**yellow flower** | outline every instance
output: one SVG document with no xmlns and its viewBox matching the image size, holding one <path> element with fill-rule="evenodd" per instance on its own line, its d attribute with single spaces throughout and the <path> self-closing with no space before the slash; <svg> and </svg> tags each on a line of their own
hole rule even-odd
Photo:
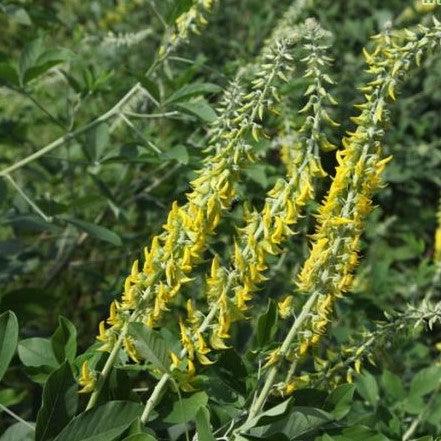
<svg viewBox="0 0 441 441">
<path fill-rule="evenodd" d="M 279 316 L 283 319 L 285 319 L 289 317 L 293 312 L 293 303 L 294 299 L 292 295 L 287 295 L 284 299 L 279 301 L 278 304 L 278 308 Z"/>
<path fill-rule="evenodd" d="M 86 361 L 84 361 L 81 368 L 81 373 L 78 382 L 82 387 L 82 389 L 80 389 L 79 393 L 88 393 L 92 392 L 95 388 L 96 382 L 96 377 L 95 373 L 90 369 L 87 359 Z"/>
</svg>

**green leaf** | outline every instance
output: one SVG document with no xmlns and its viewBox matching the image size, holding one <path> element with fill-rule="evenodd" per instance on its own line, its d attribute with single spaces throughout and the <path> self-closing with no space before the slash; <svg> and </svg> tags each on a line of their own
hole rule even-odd
<svg viewBox="0 0 441 441">
<path fill-rule="evenodd" d="M 18 86 L 19 84 L 19 79 L 16 67 L 11 63 L 6 62 L 2 62 L 1 64 L 0 62 L 0 84 L 6 84 L 10 83 L 14 86 Z"/>
<path fill-rule="evenodd" d="M 18 343 L 18 354 L 20 359 L 25 366 L 36 367 L 46 366 L 55 368 L 59 366 L 58 362 L 53 351 L 51 341 L 47 339 L 36 337 L 22 340 Z"/>
<path fill-rule="evenodd" d="M 165 100 L 165 104 L 175 103 L 179 101 L 182 101 L 194 96 L 207 94 L 210 93 L 216 93 L 222 90 L 219 86 L 211 83 L 196 83 L 192 84 L 186 85 L 181 88 L 173 93 Z"/>
<path fill-rule="evenodd" d="M 43 441 L 50 440 L 62 430 L 76 413 L 78 402 L 77 385 L 72 373 L 69 363 L 65 362 L 55 371 L 49 376 L 43 390 L 42 405 L 38 413 L 37 417 L 35 439 L 37 441 Z"/>
<path fill-rule="evenodd" d="M 401 378 L 396 375 L 385 368 L 382 374 L 381 381 L 383 388 L 387 394 L 389 396 L 395 400 L 401 400 L 405 398 L 406 394 Z"/>
<path fill-rule="evenodd" d="M 194 0 L 174 0 L 172 8 L 170 10 L 167 15 L 167 23 L 170 25 L 180 16 L 189 10 L 194 3 Z"/>
<path fill-rule="evenodd" d="M 179 399 L 173 403 L 172 411 L 162 420 L 166 423 L 175 424 L 182 424 L 195 419 L 196 416 L 200 408 L 207 405 L 208 400 L 208 396 L 205 392 L 201 391 L 194 394 L 187 398 Z"/>
<path fill-rule="evenodd" d="M 126 438 L 125 438 L 121 441 L 157 441 L 157 439 L 156 438 L 149 434 L 145 434 L 141 433 L 142 434 L 135 434 L 131 435 Z"/>
<path fill-rule="evenodd" d="M 374 431 L 367 427 L 363 426 L 354 426 L 343 430 L 341 435 L 333 436 L 333 441 L 352 441 L 356 440 L 371 441 L 391 441 L 387 437 Z"/>
<path fill-rule="evenodd" d="M 72 363 L 76 355 L 77 347 L 77 331 L 75 327 L 69 320 L 62 316 L 59 316 L 59 324 L 51 339 L 52 348 L 56 358 L 60 364 L 67 359 Z"/>
<path fill-rule="evenodd" d="M 109 147 L 109 142 L 110 138 L 109 129 L 108 125 L 104 122 L 102 122 L 93 129 L 88 132 L 86 138 L 86 142 L 83 148 L 87 157 L 93 161 L 97 161 L 103 157 L 106 151 Z"/>
<path fill-rule="evenodd" d="M 34 434 L 34 430 L 30 427 L 20 422 L 11 426 L 7 429 L 0 438 L 0 441 L 35 441 Z"/>
<path fill-rule="evenodd" d="M 44 50 L 42 38 L 37 38 L 25 46 L 25 47 L 21 54 L 19 62 L 19 73 L 20 83 L 23 85 L 44 73 L 52 67 L 71 58 L 73 54 L 69 49 L 52 49 Z"/>
<path fill-rule="evenodd" d="M 434 390 L 441 385 L 441 366 L 433 365 L 418 372 L 413 378 L 411 382 L 410 389 L 410 395 L 422 396 Z"/>
<path fill-rule="evenodd" d="M 355 390 L 355 385 L 351 384 L 343 384 L 334 389 L 329 396 L 326 401 L 324 405 L 324 409 L 328 411 L 338 420 L 342 419 L 350 410 L 354 392 Z"/>
<path fill-rule="evenodd" d="M 123 433 L 137 417 L 141 415 L 143 408 L 141 404 L 123 401 L 112 401 L 105 404 L 82 413 L 75 417 L 71 421 L 59 434 L 54 441 L 111 441 Z"/>
<path fill-rule="evenodd" d="M 216 439 L 213 434 L 211 425 L 210 420 L 210 413 L 206 406 L 202 406 L 198 411 L 196 415 L 196 428 L 198 436 L 198 441 L 215 441 Z"/>
<path fill-rule="evenodd" d="M 73 218 L 69 217 L 64 219 L 73 225 L 86 232 L 91 236 L 101 240 L 112 244 L 116 246 L 122 246 L 122 241 L 118 234 L 104 227 L 87 222 Z"/>
<path fill-rule="evenodd" d="M 281 403 L 261 413 L 256 417 L 249 421 L 246 425 L 247 428 L 262 426 L 267 425 L 284 418 L 288 414 L 293 401 L 291 397 Z"/>
<path fill-rule="evenodd" d="M 168 150 L 163 154 L 165 158 L 169 159 L 173 159 L 177 161 L 182 164 L 188 164 L 189 160 L 189 155 L 187 150 L 185 146 L 181 145 L 177 145 Z"/>
<path fill-rule="evenodd" d="M 284 416 L 271 421 L 271 423 L 265 426 L 254 428 L 248 432 L 252 435 L 259 436 L 264 438 L 278 434 L 282 434 L 286 436 L 291 440 L 300 439 L 304 440 L 304 435 L 308 433 L 313 432 L 318 428 L 328 423 L 333 420 L 332 415 L 320 409 L 309 407 L 298 406 L 294 407 L 290 407 Z"/>
<path fill-rule="evenodd" d="M 261 348 L 267 345 L 272 342 L 274 337 L 277 330 L 278 312 L 277 303 L 273 299 L 269 299 L 267 309 L 264 313 L 259 316 L 257 323 L 256 342 L 258 347 Z"/>
<path fill-rule="evenodd" d="M 260 164 L 253 164 L 255 165 L 249 167 L 245 170 L 245 174 L 251 179 L 258 184 L 264 189 L 268 188 L 269 183 L 266 171 L 267 169 L 268 168 L 264 165 Z"/>
<path fill-rule="evenodd" d="M 209 123 L 213 122 L 217 117 L 217 115 L 213 108 L 209 105 L 207 101 L 200 99 L 200 100 L 188 102 L 180 103 L 176 104 L 175 106 L 186 113 L 191 115 L 196 116 L 203 121 Z"/>
<path fill-rule="evenodd" d="M 26 44 L 26 45 L 21 53 L 19 61 L 19 73 L 20 83 L 23 84 L 25 83 L 25 77 L 26 73 L 37 61 L 43 50 L 43 41 L 40 37 Z"/>
<path fill-rule="evenodd" d="M 171 363 L 166 343 L 162 336 L 157 332 L 147 327 L 141 323 L 130 323 L 128 331 L 129 335 L 133 338 L 137 350 L 144 359 L 152 364 L 163 372 L 167 372 Z"/>
<path fill-rule="evenodd" d="M 358 375 L 356 383 L 357 390 L 361 397 L 371 404 L 372 406 L 376 406 L 378 402 L 379 398 L 379 394 L 378 385 L 376 380 L 374 376 L 367 371 L 362 374 Z"/>
<path fill-rule="evenodd" d="M 3 4 L 2 7 L 3 12 L 12 20 L 21 25 L 28 26 L 32 25 L 32 22 L 28 14 L 25 9 L 17 5 L 11 4 Z"/>
<path fill-rule="evenodd" d="M 18 337 L 18 322 L 15 314 L 11 311 L 7 311 L 0 315 L 0 380 L 2 379 L 13 357 L 17 347 Z"/>
<path fill-rule="evenodd" d="M 4 388 L 0 390 L 0 403 L 7 407 L 13 406 L 21 402 L 28 394 L 27 390 L 21 390 L 17 387 L 12 388 Z"/>
</svg>

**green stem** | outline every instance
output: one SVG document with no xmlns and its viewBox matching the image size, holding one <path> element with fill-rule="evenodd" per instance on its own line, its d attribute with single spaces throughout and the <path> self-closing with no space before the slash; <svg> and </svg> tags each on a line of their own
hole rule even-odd
<svg viewBox="0 0 441 441">
<path fill-rule="evenodd" d="M 94 390 L 89 399 L 86 409 L 87 411 L 95 406 L 102 389 L 107 378 L 113 366 L 115 360 L 121 347 L 127 331 L 127 324 L 122 330 L 117 340 L 110 353 L 102 370 L 99 375 L 96 386 Z"/>
<path fill-rule="evenodd" d="M 316 292 L 310 296 L 308 300 L 304 305 L 300 314 L 294 322 L 280 349 L 280 353 L 282 357 L 286 355 L 294 339 L 303 323 L 307 319 L 314 304 L 320 293 Z M 268 373 L 263 387 L 260 393 L 252 405 L 246 422 L 250 421 L 253 418 L 261 411 L 274 384 L 276 376 L 280 368 L 280 364 L 278 363 L 270 369 Z"/>
<path fill-rule="evenodd" d="M 22 167 L 46 154 L 51 151 L 63 145 L 67 142 L 88 131 L 97 126 L 101 123 L 106 121 L 117 114 L 122 106 L 139 90 L 140 83 L 138 83 L 132 87 L 126 95 L 113 107 L 108 111 L 89 123 L 71 132 L 69 132 L 42 148 L 12 165 L 0 171 L 0 177 L 4 178 L 12 172 Z"/>
</svg>

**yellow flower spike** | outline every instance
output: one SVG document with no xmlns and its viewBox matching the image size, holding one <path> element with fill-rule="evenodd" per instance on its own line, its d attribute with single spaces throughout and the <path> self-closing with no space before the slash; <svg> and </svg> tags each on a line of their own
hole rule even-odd
<svg viewBox="0 0 441 441">
<path fill-rule="evenodd" d="M 83 387 L 79 391 L 79 393 L 88 393 L 92 392 L 95 388 L 96 382 L 96 376 L 94 372 L 90 369 L 89 364 L 86 359 L 81 366 L 81 372 L 80 376 L 78 380 L 79 385 Z"/>
</svg>

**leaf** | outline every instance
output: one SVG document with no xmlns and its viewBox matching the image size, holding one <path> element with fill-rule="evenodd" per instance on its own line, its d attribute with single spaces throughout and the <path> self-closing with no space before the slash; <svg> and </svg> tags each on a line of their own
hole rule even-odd
<svg viewBox="0 0 441 441">
<path fill-rule="evenodd" d="M 0 315 L 0 381 L 7 370 L 17 348 L 18 336 L 18 322 L 15 314 L 11 311 L 7 311 Z"/>
<path fill-rule="evenodd" d="M 214 121 L 217 117 L 217 115 L 213 108 L 209 105 L 207 101 L 200 99 L 200 100 L 188 102 L 180 103 L 176 104 L 176 107 L 181 110 L 188 114 L 196 116 L 203 121 L 210 123 Z"/>
<path fill-rule="evenodd" d="M 132 402 L 120 401 L 112 401 L 105 404 L 82 413 L 75 417 L 71 421 L 59 434 L 54 441 L 111 441 L 115 438 L 123 433 L 137 417 L 141 415 L 143 408 L 141 404 Z"/>
<path fill-rule="evenodd" d="M 342 419 L 350 410 L 354 392 L 355 390 L 355 385 L 351 384 L 343 384 L 334 389 L 328 397 L 324 405 L 324 409 L 328 411 L 338 420 Z"/>
<path fill-rule="evenodd" d="M 37 38 L 25 46 L 25 47 L 21 54 L 19 62 L 19 77 L 21 85 L 23 85 L 42 74 L 57 64 L 69 60 L 73 54 L 70 50 L 61 48 L 59 49 L 56 48 L 52 49 L 44 50 L 42 38 Z"/>
<path fill-rule="evenodd" d="M 172 7 L 167 15 L 167 22 L 169 25 L 173 23 L 177 18 L 189 10 L 194 3 L 194 0 L 174 0 L 173 5 L 173 7 Z"/>
<path fill-rule="evenodd" d="M 52 439 L 55 436 L 63 429 L 75 414 L 77 409 L 78 403 L 77 385 L 72 373 L 69 363 L 65 362 L 55 371 L 51 373 L 46 382 L 43 390 L 42 405 L 38 413 L 37 417 L 35 439 L 37 441 L 44 441 Z"/>
<path fill-rule="evenodd" d="M 21 53 L 18 66 L 19 70 L 20 83 L 24 85 L 26 72 L 33 66 L 34 66 L 42 52 L 43 48 L 43 42 L 42 38 L 38 38 L 26 44 L 26 45 Z"/>
<path fill-rule="evenodd" d="M 165 341 L 159 333 L 147 327 L 141 323 L 130 323 L 129 326 L 128 332 L 132 337 L 137 350 L 144 359 L 152 364 L 163 372 L 167 372 L 171 362 Z"/>
<path fill-rule="evenodd" d="M 109 146 L 109 140 L 110 138 L 108 125 L 104 122 L 102 122 L 93 129 L 88 132 L 86 138 L 86 142 L 83 147 L 85 153 L 89 160 L 96 161 L 100 160 L 104 155 Z"/>
<path fill-rule="evenodd" d="M 142 433 L 140 434 L 135 434 L 131 435 L 126 438 L 125 438 L 121 441 L 157 441 L 157 439 L 151 435 L 149 434 Z"/>
<path fill-rule="evenodd" d="M 264 313 L 259 316 L 257 323 L 256 342 L 258 347 L 260 348 L 264 347 L 273 341 L 273 339 L 277 330 L 278 312 L 277 303 L 273 299 L 269 299 L 267 309 Z"/>
<path fill-rule="evenodd" d="M 371 441 L 391 441 L 387 437 L 374 431 L 367 427 L 363 426 L 353 426 L 343 430 L 341 435 L 335 436 L 334 435 L 332 439 L 335 441 L 352 441 L 356 440 Z"/>
<path fill-rule="evenodd" d="M 268 187 L 269 183 L 266 171 L 267 169 L 268 168 L 264 165 L 260 164 L 256 164 L 250 167 L 249 167 L 245 170 L 245 174 L 264 189 Z"/>
<path fill-rule="evenodd" d="M 18 86 L 19 84 L 19 79 L 16 67 L 11 63 L 5 62 L 1 62 L 0 65 L 0 84 L 6 84 L 10 83 L 14 86 Z"/>
<path fill-rule="evenodd" d="M 372 406 L 376 406 L 378 402 L 379 398 L 379 392 L 377 382 L 374 376 L 367 371 L 362 374 L 358 375 L 357 382 L 356 381 L 357 390 L 361 397 L 371 404 Z"/>
<path fill-rule="evenodd" d="M 73 225 L 86 232 L 91 236 L 101 240 L 112 244 L 116 246 L 122 246 L 122 241 L 119 235 L 112 231 L 104 227 L 70 217 L 64 219 Z"/>
<path fill-rule="evenodd" d="M 320 409 L 309 407 L 295 406 L 297 407 L 291 407 L 288 412 L 284 417 L 271 421 L 271 424 L 264 426 L 251 429 L 249 433 L 252 435 L 259 436 L 265 438 L 272 435 L 281 434 L 287 436 L 290 440 L 301 439 L 303 440 L 305 434 L 315 431 L 317 428 L 326 424 L 333 420 L 332 415 Z"/>
<path fill-rule="evenodd" d="M 175 103 L 189 98 L 194 96 L 220 92 L 222 89 L 218 86 L 214 84 L 210 83 L 196 83 L 192 84 L 186 85 L 181 88 L 173 93 L 165 100 L 165 104 Z"/>
<path fill-rule="evenodd" d="M 0 441 L 34 441 L 34 430 L 30 427 L 20 422 L 9 427 L 3 434 L 0 438 Z"/>
<path fill-rule="evenodd" d="M 25 366 L 36 367 L 46 366 L 58 368 L 59 364 L 53 351 L 51 341 L 47 339 L 35 337 L 32 338 L 21 340 L 18 345 L 18 354 L 20 359 Z"/>
<path fill-rule="evenodd" d="M 243 427 L 244 430 L 254 427 L 263 426 L 274 423 L 276 421 L 283 419 L 289 412 L 293 400 L 290 398 L 281 403 L 261 413 L 256 417 L 251 420 L 246 424 Z"/>
<path fill-rule="evenodd" d="M 187 398 L 178 399 L 174 403 L 171 412 L 162 420 L 166 423 L 175 424 L 182 424 L 195 419 L 196 416 L 200 408 L 204 406 L 208 403 L 208 396 L 205 392 L 201 391 L 194 394 Z"/>
<path fill-rule="evenodd" d="M 381 381 L 383 388 L 388 395 L 395 400 L 401 400 L 405 398 L 406 394 L 401 378 L 389 371 L 389 370 L 385 369 L 382 374 Z"/>
<path fill-rule="evenodd" d="M 213 434 L 211 425 L 210 420 L 210 413 L 206 406 L 202 406 L 198 411 L 196 415 L 196 428 L 198 436 L 198 441 L 215 441 L 216 439 Z"/>
<path fill-rule="evenodd" d="M 168 159 L 173 159 L 182 164 L 188 164 L 189 160 L 189 155 L 187 150 L 185 146 L 181 145 L 178 145 L 173 147 L 166 151 L 163 155 Z"/>
<path fill-rule="evenodd" d="M 441 366 L 433 365 L 418 372 L 413 378 L 410 385 L 410 395 L 422 396 L 436 389 L 441 383 Z"/>
<path fill-rule="evenodd" d="M 2 9 L 11 20 L 13 20 L 19 24 L 26 26 L 30 26 L 32 23 L 30 18 L 28 14 L 25 9 L 17 5 L 12 4 L 8 4 L 6 5 L 2 5 Z"/>
<path fill-rule="evenodd" d="M 77 331 L 75 327 L 67 318 L 60 316 L 59 319 L 59 324 L 51 339 L 52 348 L 56 358 L 59 363 L 63 363 L 67 359 L 72 363 L 76 355 L 77 347 Z"/>
</svg>

